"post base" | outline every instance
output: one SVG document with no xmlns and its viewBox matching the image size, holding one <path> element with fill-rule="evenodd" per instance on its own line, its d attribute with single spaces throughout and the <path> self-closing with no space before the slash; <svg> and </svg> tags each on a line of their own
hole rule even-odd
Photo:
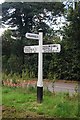
<svg viewBox="0 0 80 120">
<path fill-rule="evenodd" d="M 37 86 L 37 102 L 40 103 L 43 101 L 43 87 L 41 87 Z"/>
</svg>

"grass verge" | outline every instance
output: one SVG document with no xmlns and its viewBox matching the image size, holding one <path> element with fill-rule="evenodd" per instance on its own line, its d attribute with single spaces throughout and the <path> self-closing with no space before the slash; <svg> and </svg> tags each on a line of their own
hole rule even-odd
<svg viewBox="0 0 80 120">
<path fill-rule="evenodd" d="M 37 100 L 36 95 L 36 89 L 32 88 L 33 87 L 29 88 L 24 89 L 26 88 L 7 87 L 3 87 L 2 91 L 3 95 L 2 93 L 3 110 L 3 117 L 6 118 L 12 118 L 16 117 L 17 118 L 25 118 L 29 116 L 34 117 L 40 117 L 38 116 L 47 117 L 57 117 L 68 118 L 66 117 L 71 118 L 76 118 L 78 115 L 78 100 L 77 95 L 69 96 L 69 94 L 65 93 L 59 93 L 53 94 L 47 91 L 44 91 L 44 93 L 43 102 L 41 104 L 37 103 L 36 98 Z"/>
</svg>

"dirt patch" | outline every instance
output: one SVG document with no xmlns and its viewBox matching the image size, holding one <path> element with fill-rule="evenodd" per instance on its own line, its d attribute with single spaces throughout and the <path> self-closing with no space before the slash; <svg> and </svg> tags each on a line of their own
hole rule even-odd
<svg viewBox="0 0 80 120">
<path fill-rule="evenodd" d="M 28 117 L 33 118 L 38 118 L 36 117 L 41 118 L 39 117 L 43 118 L 46 116 L 42 115 L 39 115 L 34 112 L 26 111 L 17 110 L 13 107 L 11 107 L 3 106 L 2 109 L 2 118 L 30 118 Z"/>
</svg>

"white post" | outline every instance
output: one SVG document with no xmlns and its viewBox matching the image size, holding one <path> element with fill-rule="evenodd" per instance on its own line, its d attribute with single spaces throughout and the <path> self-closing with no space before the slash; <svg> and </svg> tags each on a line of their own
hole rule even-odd
<svg viewBox="0 0 80 120">
<path fill-rule="evenodd" d="M 75 10 L 75 0 L 73 0 L 73 10 Z"/>
<path fill-rule="evenodd" d="M 38 75 L 37 88 L 37 100 L 40 104 L 42 102 L 43 98 L 43 56 L 42 52 L 43 38 L 43 32 L 39 32 L 39 48 L 38 61 Z"/>
</svg>

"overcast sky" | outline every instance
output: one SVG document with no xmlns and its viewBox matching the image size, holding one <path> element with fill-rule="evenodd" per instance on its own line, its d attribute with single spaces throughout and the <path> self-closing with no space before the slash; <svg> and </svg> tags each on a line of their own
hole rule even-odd
<svg viewBox="0 0 80 120">
<path fill-rule="evenodd" d="M 0 0 L 0 4 L 4 2 L 6 0 Z"/>
</svg>

